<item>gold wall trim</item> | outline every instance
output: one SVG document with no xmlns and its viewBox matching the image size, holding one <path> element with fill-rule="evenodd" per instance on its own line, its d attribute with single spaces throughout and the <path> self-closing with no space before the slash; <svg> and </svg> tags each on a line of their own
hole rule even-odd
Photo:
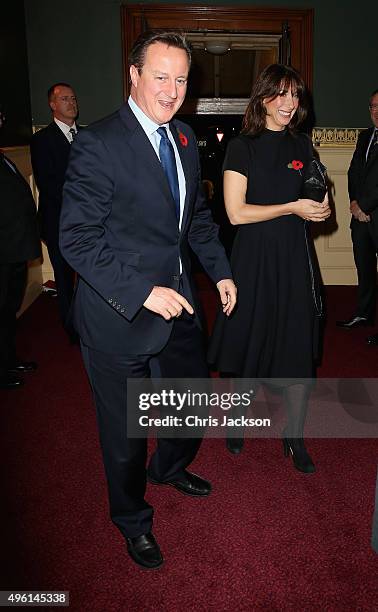
<svg viewBox="0 0 378 612">
<path fill-rule="evenodd" d="M 325 128 L 319 127 L 315 127 L 312 132 L 312 141 L 315 146 L 341 146 L 346 147 L 355 146 L 356 144 L 359 133 L 366 128 L 348 128 L 326 127 Z"/>
</svg>

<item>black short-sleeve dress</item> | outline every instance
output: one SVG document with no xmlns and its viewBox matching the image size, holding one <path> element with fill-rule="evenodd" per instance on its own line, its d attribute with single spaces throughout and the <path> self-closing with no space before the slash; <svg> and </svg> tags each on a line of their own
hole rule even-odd
<svg viewBox="0 0 378 612">
<path fill-rule="evenodd" d="M 209 362 L 221 371 L 233 373 L 238 376 L 263 378 L 312 377 L 314 373 L 314 326 L 316 314 L 312 276 L 313 271 L 309 257 L 309 240 L 304 219 L 292 214 L 267 221 L 245 224 L 238 227 L 231 258 L 233 275 L 238 291 L 238 302 L 234 312 L 228 319 L 222 312 L 218 313 L 209 349 Z M 300 199 L 304 172 L 312 156 L 312 148 L 309 138 L 304 134 L 293 135 L 288 130 L 274 131 L 266 129 L 257 138 L 241 134 L 229 143 L 224 163 L 224 170 L 233 170 L 246 176 L 248 180 L 246 202 L 256 204 L 281 204 Z"/>
</svg>

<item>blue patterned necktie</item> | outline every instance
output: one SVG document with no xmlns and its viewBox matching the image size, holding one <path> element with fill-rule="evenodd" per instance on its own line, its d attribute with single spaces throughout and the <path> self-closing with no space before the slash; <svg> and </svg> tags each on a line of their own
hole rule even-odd
<svg viewBox="0 0 378 612">
<path fill-rule="evenodd" d="M 160 160 L 166 175 L 175 204 L 175 208 L 177 220 L 180 220 L 180 196 L 178 178 L 176 162 L 174 150 L 167 133 L 166 128 L 162 127 L 157 129 L 157 131 L 161 137 L 159 147 L 159 154 Z"/>
</svg>

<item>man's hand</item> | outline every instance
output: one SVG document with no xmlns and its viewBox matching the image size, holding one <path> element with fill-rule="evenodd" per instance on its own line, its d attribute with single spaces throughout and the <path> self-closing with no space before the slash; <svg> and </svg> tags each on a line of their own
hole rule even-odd
<svg viewBox="0 0 378 612">
<path fill-rule="evenodd" d="M 364 213 L 360 207 L 359 206 L 357 201 L 356 200 L 352 200 L 350 204 L 350 211 L 354 218 L 361 222 L 369 222 L 370 220 L 370 216 Z"/>
<path fill-rule="evenodd" d="M 165 287 L 155 286 L 142 306 L 153 312 L 162 316 L 167 321 L 175 317 L 180 317 L 184 308 L 190 315 L 194 314 L 193 308 L 185 298 L 173 289 Z"/>
<path fill-rule="evenodd" d="M 361 222 L 370 222 L 370 215 L 368 215 L 361 210 L 360 215 L 359 213 L 358 220 Z"/>
<path fill-rule="evenodd" d="M 217 287 L 220 294 L 223 310 L 223 311 L 228 317 L 233 310 L 235 306 L 237 297 L 237 289 L 234 283 L 231 279 L 223 279 L 217 283 Z"/>
</svg>

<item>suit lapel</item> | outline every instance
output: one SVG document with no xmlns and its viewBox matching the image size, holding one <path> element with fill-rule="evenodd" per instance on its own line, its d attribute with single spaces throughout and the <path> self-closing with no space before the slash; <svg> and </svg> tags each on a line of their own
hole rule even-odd
<svg viewBox="0 0 378 612">
<path fill-rule="evenodd" d="M 365 160 L 366 158 L 367 150 L 371 139 L 374 128 L 371 128 L 365 132 L 366 138 L 364 148 Z M 371 153 L 369 160 L 366 160 L 365 166 L 365 170 L 366 170 L 370 167 L 372 160 L 376 158 L 375 157 L 377 152 L 378 147 L 377 144 L 375 147 L 375 151 Z"/>
<path fill-rule="evenodd" d="M 163 193 L 176 220 L 175 204 L 168 182 L 167 178 L 159 159 L 150 141 L 142 127 L 129 107 L 128 104 L 124 104 L 121 108 L 119 112 L 122 121 L 129 133 L 128 143 L 138 157 L 142 160 L 144 165 L 148 168 L 149 178 L 156 181 L 159 185 Z"/>
<path fill-rule="evenodd" d="M 373 146 L 373 150 L 372 150 L 368 159 L 366 163 L 366 168 L 367 170 L 371 168 L 371 165 L 375 163 L 377 161 L 378 157 L 378 143 L 370 146 Z"/>
<path fill-rule="evenodd" d="M 70 143 L 66 137 L 63 132 L 55 122 L 54 120 L 50 125 L 51 125 L 51 129 L 53 134 L 57 137 L 60 145 L 65 148 L 68 153 L 70 149 Z"/>
<path fill-rule="evenodd" d="M 2 165 L 3 169 L 11 176 L 17 176 L 22 182 L 26 182 L 23 176 L 20 172 L 17 167 L 12 160 L 7 157 L 3 152 L 0 152 L 0 158 Z"/>
</svg>

